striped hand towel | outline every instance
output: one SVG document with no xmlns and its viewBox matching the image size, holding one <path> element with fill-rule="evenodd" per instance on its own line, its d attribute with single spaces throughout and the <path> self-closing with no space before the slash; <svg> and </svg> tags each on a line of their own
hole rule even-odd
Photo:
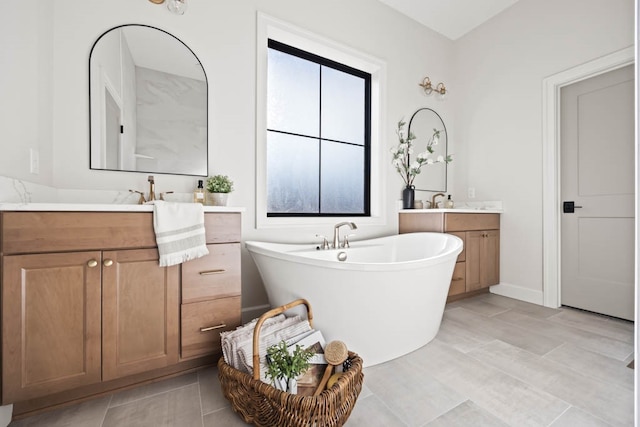
<svg viewBox="0 0 640 427">
<path fill-rule="evenodd" d="M 153 220 L 159 254 L 159 263 L 161 267 L 174 265 L 204 256 L 209 253 L 206 244 L 204 222 L 204 213 L 203 206 L 198 203 L 179 203 L 160 201 L 153 201 L 154 209 L 154 216 Z"/>
</svg>

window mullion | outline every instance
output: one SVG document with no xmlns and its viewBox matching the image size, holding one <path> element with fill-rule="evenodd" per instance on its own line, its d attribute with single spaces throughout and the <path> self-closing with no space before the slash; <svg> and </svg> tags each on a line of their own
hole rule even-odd
<svg viewBox="0 0 640 427">
<path fill-rule="evenodd" d="M 321 214 L 323 213 L 322 204 L 322 144 L 323 146 L 322 137 L 322 97 L 323 99 L 322 90 L 322 74 L 323 66 L 319 63 L 319 77 L 318 81 L 319 85 L 319 95 L 318 99 L 319 105 L 318 111 L 319 115 L 318 120 L 318 163 L 319 161 L 318 168 L 319 173 L 318 176 L 318 213 Z"/>
</svg>

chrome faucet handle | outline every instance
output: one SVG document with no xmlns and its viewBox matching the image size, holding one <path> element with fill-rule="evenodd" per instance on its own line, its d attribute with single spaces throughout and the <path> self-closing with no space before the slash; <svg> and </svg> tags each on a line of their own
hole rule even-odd
<svg viewBox="0 0 640 427">
<path fill-rule="evenodd" d="M 319 249 L 326 250 L 330 249 L 330 245 L 326 237 L 322 235 L 316 234 L 316 237 L 324 239 L 323 240 L 322 245 L 318 247 Z"/>
<path fill-rule="evenodd" d="M 165 200 L 164 197 L 166 194 L 172 194 L 175 192 L 173 191 L 168 191 L 166 192 L 161 192 L 160 195 L 160 200 L 163 201 Z"/>
<path fill-rule="evenodd" d="M 350 248 L 349 239 L 351 236 L 355 236 L 356 235 L 352 233 L 352 234 L 345 235 L 343 239 L 342 247 L 345 248 Z"/>
<path fill-rule="evenodd" d="M 143 193 L 139 191 L 133 190 L 129 190 L 129 192 L 134 193 L 140 194 L 139 195 L 138 205 L 139 204 L 144 204 L 146 201 Z"/>
</svg>

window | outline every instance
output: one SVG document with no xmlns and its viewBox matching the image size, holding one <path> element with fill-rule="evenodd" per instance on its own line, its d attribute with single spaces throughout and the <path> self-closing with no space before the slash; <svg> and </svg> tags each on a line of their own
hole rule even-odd
<svg viewBox="0 0 640 427">
<path fill-rule="evenodd" d="M 371 106 L 371 74 L 269 38 L 267 63 L 266 162 L 267 216 L 370 216 Z"/>
</svg>

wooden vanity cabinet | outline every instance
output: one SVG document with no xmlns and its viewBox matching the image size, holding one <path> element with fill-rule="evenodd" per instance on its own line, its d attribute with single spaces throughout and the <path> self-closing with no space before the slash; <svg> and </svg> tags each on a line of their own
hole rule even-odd
<svg viewBox="0 0 640 427">
<path fill-rule="evenodd" d="M 455 235 L 461 238 L 464 244 L 463 252 L 457 258 L 448 295 L 449 301 L 487 291 L 489 286 L 499 284 L 499 243 L 500 213 L 465 213 L 420 211 L 422 212 L 401 213 L 399 219 L 399 233 L 418 232 L 443 232 Z"/>
<path fill-rule="evenodd" d="M 240 213 L 205 213 L 206 237 L 210 253 L 207 257 L 170 267 L 159 267 L 151 212 L 0 212 L 0 276 L 2 287 L 2 404 L 14 403 L 14 413 L 24 412 L 131 385 L 212 363 L 220 355 L 219 332 L 240 326 Z"/>
</svg>

